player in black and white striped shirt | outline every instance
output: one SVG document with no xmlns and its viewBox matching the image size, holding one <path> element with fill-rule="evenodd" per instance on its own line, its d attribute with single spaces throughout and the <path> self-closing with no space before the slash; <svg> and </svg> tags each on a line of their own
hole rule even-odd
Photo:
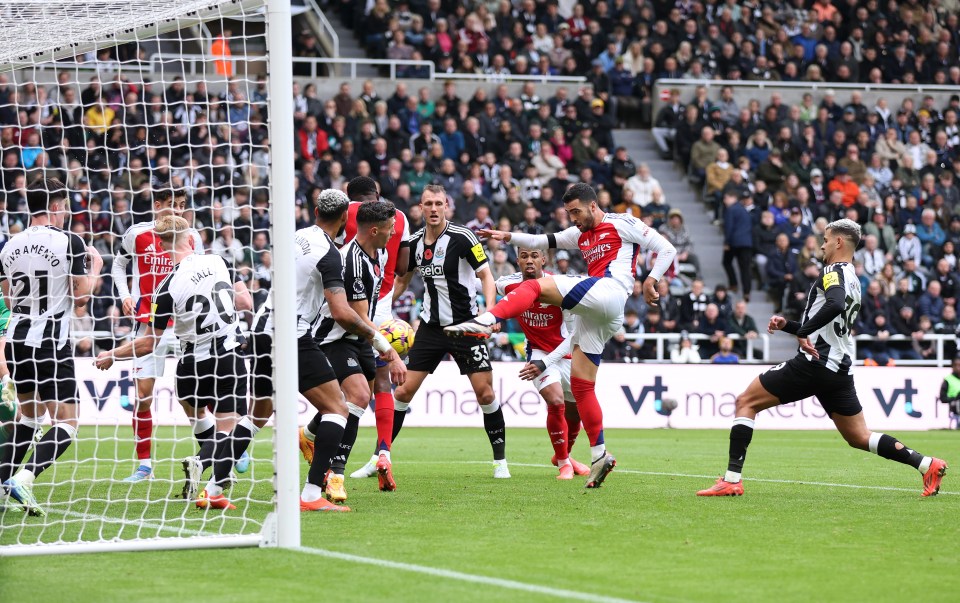
<svg viewBox="0 0 960 603">
<path fill-rule="evenodd" d="M 765 409 L 815 396 L 849 445 L 916 468 L 923 476 L 923 496 L 936 495 L 948 466 L 943 460 L 923 455 L 906 447 L 894 437 L 869 430 L 866 425 L 851 373 L 853 346 L 851 327 L 859 313 L 861 299 L 860 284 L 852 265 L 854 253 L 861 240 L 861 227 L 852 220 L 842 219 L 830 223 L 825 230 L 822 250 L 825 267 L 808 293 L 808 301 L 801 322 L 790 321 L 781 316 L 773 316 L 768 323 L 768 332 L 783 331 L 799 338 L 799 354 L 795 357 L 760 374 L 736 400 L 735 420 L 730 435 L 729 460 L 726 474 L 711 487 L 698 492 L 698 496 L 737 496 L 743 494 L 741 474 L 747 449 L 752 437 L 756 415 Z"/>
<path fill-rule="evenodd" d="M 103 370 L 109 369 L 116 360 L 137 357 L 152 353 L 161 340 L 164 331 L 171 326 L 182 345 L 182 354 L 176 368 L 176 396 L 194 425 L 210 411 L 232 425 L 232 429 L 201 441 L 201 453 L 184 459 L 183 466 L 186 478 L 182 496 L 202 508 L 235 509 L 223 493 L 233 468 L 259 429 L 247 414 L 247 370 L 240 352 L 243 342 L 238 312 L 252 309 L 252 298 L 243 282 L 233 282 L 225 262 L 220 256 L 195 254 L 189 223 L 182 217 L 168 214 L 155 222 L 155 230 L 163 250 L 168 253 L 175 267 L 156 288 L 151 305 L 151 322 L 137 338 L 98 355 L 95 366 Z M 196 499 L 202 474 L 206 466 L 202 459 L 208 459 L 213 468 L 213 475 L 200 497 Z"/>
<path fill-rule="evenodd" d="M 73 309 L 87 304 L 103 264 L 100 254 L 92 247 L 86 247 L 78 235 L 62 230 L 68 208 L 67 192 L 63 184 L 54 178 L 31 183 L 27 191 L 27 203 L 31 215 L 29 228 L 9 239 L 0 253 L 0 286 L 11 314 L 6 337 L 5 354 L 10 373 L 16 384 L 22 417 L 16 422 L 11 440 L 0 447 L 0 481 L 4 490 L 31 515 L 41 516 L 45 514 L 33 496 L 32 485 L 35 478 L 52 464 L 69 447 L 77 433 L 77 388 L 69 330 Z M 23 461 L 46 412 L 50 414 L 53 425 L 37 444 L 31 460 L 15 476 L 11 477 Z"/>
<path fill-rule="evenodd" d="M 348 331 L 334 320 L 329 306 L 324 306 L 320 313 L 322 318 L 316 337 L 321 349 L 330 361 L 346 399 L 348 411 L 347 422 L 338 451 L 331 464 L 332 475 L 327 479 L 326 496 L 331 502 L 340 503 L 346 499 L 344 484 L 344 470 L 357 435 L 359 421 L 369 404 L 376 375 L 376 360 L 374 351 L 367 341 Z M 374 322 L 378 303 L 391 303 L 388 299 L 378 300 L 387 262 L 386 247 L 394 233 L 396 208 L 389 201 L 371 201 L 358 206 L 356 217 L 356 236 L 340 251 L 344 261 L 344 286 L 347 300 L 354 311 L 372 327 L 378 327 Z M 398 382 L 407 370 L 396 351 L 391 348 L 386 357 L 391 381 Z M 380 490 L 394 491 L 395 485 L 387 455 L 387 464 L 380 476 Z"/>
<path fill-rule="evenodd" d="M 484 339 L 466 337 L 458 340 L 444 336 L 443 327 L 473 319 L 477 314 L 477 282 L 478 278 L 488 308 L 495 304 L 496 288 L 484 249 L 471 230 L 446 221 L 447 200 L 444 188 L 438 185 L 428 185 L 422 194 L 420 203 L 426 226 L 411 237 L 409 275 L 416 269 L 425 283 L 424 302 L 414 343 L 409 353 L 407 381 L 395 391 L 394 439 L 400 431 L 407 407 L 426 377 L 435 370 L 447 353 L 451 354 L 464 375 L 468 376 L 483 414 L 484 426 L 493 449 L 495 478 L 510 478 L 505 456 L 505 424 L 502 411 L 493 391 L 490 358 Z"/>
</svg>

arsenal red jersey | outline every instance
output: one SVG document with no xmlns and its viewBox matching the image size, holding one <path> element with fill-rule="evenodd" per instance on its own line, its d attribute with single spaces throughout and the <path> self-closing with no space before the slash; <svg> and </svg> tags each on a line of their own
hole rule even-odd
<svg viewBox="0 0 960 603">
<path fill-rule="evenodd" d="M 564 320 L 562 307 L 534 302 L 533 306 L 518 317 L 519 323 L 528 343 L 528 351 L 534 349 L 549 353 L 555 350 L 568 335 Z M 501 277 L 496 282 L 497 291 L 499 295 L 505 295 L 520 285 L 523 281 L 522 273 L 518 272 L 513 274 Z"/>
</svg>

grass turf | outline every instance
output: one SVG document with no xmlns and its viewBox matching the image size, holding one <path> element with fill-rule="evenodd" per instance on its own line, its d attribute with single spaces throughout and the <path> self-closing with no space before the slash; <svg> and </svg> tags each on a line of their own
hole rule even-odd
<svg viewBox="0 0 960 603">
<path fill-rule="evenodd" d="M 551 453 L 544 430 L 509 430 L 508 449 L 513 480 L 492 480 L 487 439 L 479 429 L 405 429 L 395 448 L 397 493 L 378 493 L 375 479 L 346 481 L 353 513 L 342 515 L 303 514 L 303 546 L 611 597 L 653 602 L 723 600 L 756 601 L 955 600 L 960 581 L 954 568 L 960 551 L 956 527 L 960 498 L 949 473 L 942 496 L 922 500 L 920 478 L 914 470 L 847 447 L 834 432 L 764 432 L 760 426 L 746 464 L 744 498 L 702 499 L 693 494 L 724 468 L 728 435 L 724 431 L 608 430 L 607 439 L 620 464 L 601 490 L 584 491 L 582 478 L 560 483 L 546 461 Z M 313 599 L 318 587 L 337 600 L 448 601 L 547 601 L 555 597 L 288 551 L 238 549 L 230 550 L 100 554 L 0 559 L 0 601 L 161 601 L 193 592 L 207 600 Z M 45 475 L 38 480 L 37 498 L 53 497 L 44 538 L 75 539 L 85 525 L 84 537 L 156 535 L 159 517 L 169 526 L 216 531 L 253 531 L 269 506 L 271 470 L 267 462 L 254 462 L 255 483 L 246 475 L 234 489 L 234 497 L 248 497 L 230 517 L 247 517 L 247 523 L 197 512 L 167 497 L 179 482 L 156 480 L 152 484 L 121 485 L 105 477 L 122 478 L 131 471 L 131 457 L 125 429 L 119 444 L 99 444 L 96 463 L 90 462 L 91 440 L 81 445 L 77 465 L 69 461 L 51 479 L 60 480 L 73 471 L 84 477 L 72 492 L 93 499 L 122 498 L 154 502 L 62 504 L 71 485 L 44 489 Z M 900 433 L 908 446 L 960 463 L 960 439 L 955 432 Z M 41 521 L 9 510 L 0 517 L 0 543 L 39 537 Z M 192 448 L 186 438 L 171 450 L 173 430 L 161 430 L 160 457 L 174 458 Z M 362 429 L 350 471 L 366 460 L 374 432 Z M 259 435 L 256 457 L 269 456 L 269 433 Z M 163 462 L 159 475 L 179 480 L 179 467 Z M 123 526 L 94 519 L 122 514 L 128 519 Z M 58 522 L 64 511 L 86 514 L 65 524 Z M 585 440 L 575 447 L 575 456 L 587 457 Z M 810 482 L 867 486 L 863 488 L 815 485 Z"/>
</svg>

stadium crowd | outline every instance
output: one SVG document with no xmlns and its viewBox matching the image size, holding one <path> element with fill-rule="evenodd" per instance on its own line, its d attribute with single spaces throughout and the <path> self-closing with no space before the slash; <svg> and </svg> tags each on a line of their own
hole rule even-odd
<svg viewBox="0 0 960 603">
<path fill-rule="evenodd" d="M 656 342 L 628 340 L 625 333 L 687 333 L 709 338 L 681 337 L 673 361 L 736 361 L 759 330 L 747 311 L 754 280 L 786 314 L 801 311 L 825 222 L 846 215 L 865 225 L 868 238 L 858 257 L 865 295 L 858 333 L 911 335 L 909 341 L 874 342 L 861 349 L 876 363 L 931 355 L 921 333 L 956 331 L 957 247 L 960 242 L 959 98 L 939 107 L 929 98 L 908 99 L 898 107 L 864 105 L 859 94 L 808 96 L 792 107 L 775 93 L 738 107 L 731 90 L 699 88 L 691 99 L 677 92 L 655 117 L 649 114 L 653 83 L 660 77 L 901 82 L 959 82 L 956 3 L 849 3 L 840 9 L 828 2 L 524 2 L 386 2 L 334 4 L 350 27 L 363 22 L 362 39 L 372 56 L 433 59 L 440 71 L 586 75 L 586 82 L 542 96 L 531 81 L 513 95 L 505 84 L 445 83 L 441 95 L 403 81 L 383 91 L 371 81 L 341 84 L 337 94 L 323 100 L 312 82 L 294 84 L 297 226 L 312 223 L 311 203 L 323 188 L 342 188 L 353 176 L 369 175 L 408 217 L 412 232 L 424 224 L 417 201 L 426 184 L 442 184 L 449 194 L 450 218 L 473 229 L 496 227 L 532 233 L 557 232 L 570 225 L 559 199 L 570 182 L 583 181 L 597 188 L 603 210 L 633 213 L 663 233 L 680 251 L 672 288 L 663 282 L 660 307 L 647 307 L 638 288 L 627 304 L 624 331 L 612 339 L 604 356 L 612 362 L 656 357 Z M 65 70 L 55 85 L 14 84 L 0 73 L 0 179 L 3 191 L 0 224 L 4 238 L 26 225 L 24 186 L 45 171 L 58 173 L 71 189 L 71 228 L 109 257 L 129 224 L 151 218 L 150 191 L 161 186 L 184 187 L 206 248 L 222 256 L 257 291 L 269 290 L 271 270 L 265 80 L 234 79 L 222 93 L 210 93 L 202 81 L 132 82 L 118 75 L 77 82 Z M 724 228 L 729 284 L 707 289 L 682 211 L 669 206 L 656 178 L 612 139 L 615 127 L 650 122 L 662 152 L 681 163 Z M 77 342 L 81 352 L 125 336 L 131 325 L 118 311 L 110 278 L 104 275 L 89 316 L 76 316 L 77 324 L 113 334 L 108 342 Z M 495 277 L 516 271 L 514 249 L 491 242 L 490 257 Z M 520 359 L 519 328 L 492 341 L 494 359 Z M 414 321 L 422 288 L 416 280 L 394 307 L 398 317 Z M 583 259 L 562 251 L 551 255 L 549 271 L 579 274 Z M 318 53 L 316 40 L 305 34 L 294 41 L 296 55 Z"/>
</svg>

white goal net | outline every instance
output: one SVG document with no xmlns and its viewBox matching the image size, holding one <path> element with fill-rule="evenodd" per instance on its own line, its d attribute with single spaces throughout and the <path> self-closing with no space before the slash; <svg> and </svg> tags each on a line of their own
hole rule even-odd
<svg viewBox="0 0 960 603">
<path fill-rule="evenodd" d="M 256 354 L 282 364 L 271 345 L 252 346 L 251 327 L 270 290 L 286 283 L 275 275 L 272 240 L 284 236 L 285 225 L 274 229 L 275 197 L 290 198 L 291 210 L 280 213 L 282 223 L 292 216 L 292 196 L 273 188 L 271 141 L 276 133 L 289 139 L 292 121 L 273 118 L 291 113 L 271 98 L 271 87 L 279 81 L 289 96 L 289 73 L 271 73 L 268 38 L 289 27 L 289 2 L 269 2 L 284 23 L 271 29 L 267 0 L 0 1 L 0 195 L 0 259 L 6 308 L 0 325 L 6 334 L 0 426 L 0 555 L 96 550 L 276 544 L 276 509 L 297 487 L 277 478 L 275 420 L 254 416 L 255 401 L 274 397 L 271 379 L 255 384 L 251 376 Z M 153 342 L 154 352 L 137 352 L 102 371 L 97 356 L 150 333 L 166 275 L 184 265 L 157 233 L 158 219 L 179 214 L 191 225 L 191 247 L 226 268 L 227 280 L 243 283 L 242 293 L 194 297 Z M 224 365 L 219 354 L 239 354 L 236 396 L 223 396 Z M 190 321 L 197 343 L 176 340 L 180 321 Z M 241 456 L 238 428 L 254 435 Z M 182 399 L 192 377 L 195 402 Z M 37 212 L 38 194 L 46 199 L 46 211 Z M 217 358 L 205 363 L 203 349 Z"/>
</svg>

